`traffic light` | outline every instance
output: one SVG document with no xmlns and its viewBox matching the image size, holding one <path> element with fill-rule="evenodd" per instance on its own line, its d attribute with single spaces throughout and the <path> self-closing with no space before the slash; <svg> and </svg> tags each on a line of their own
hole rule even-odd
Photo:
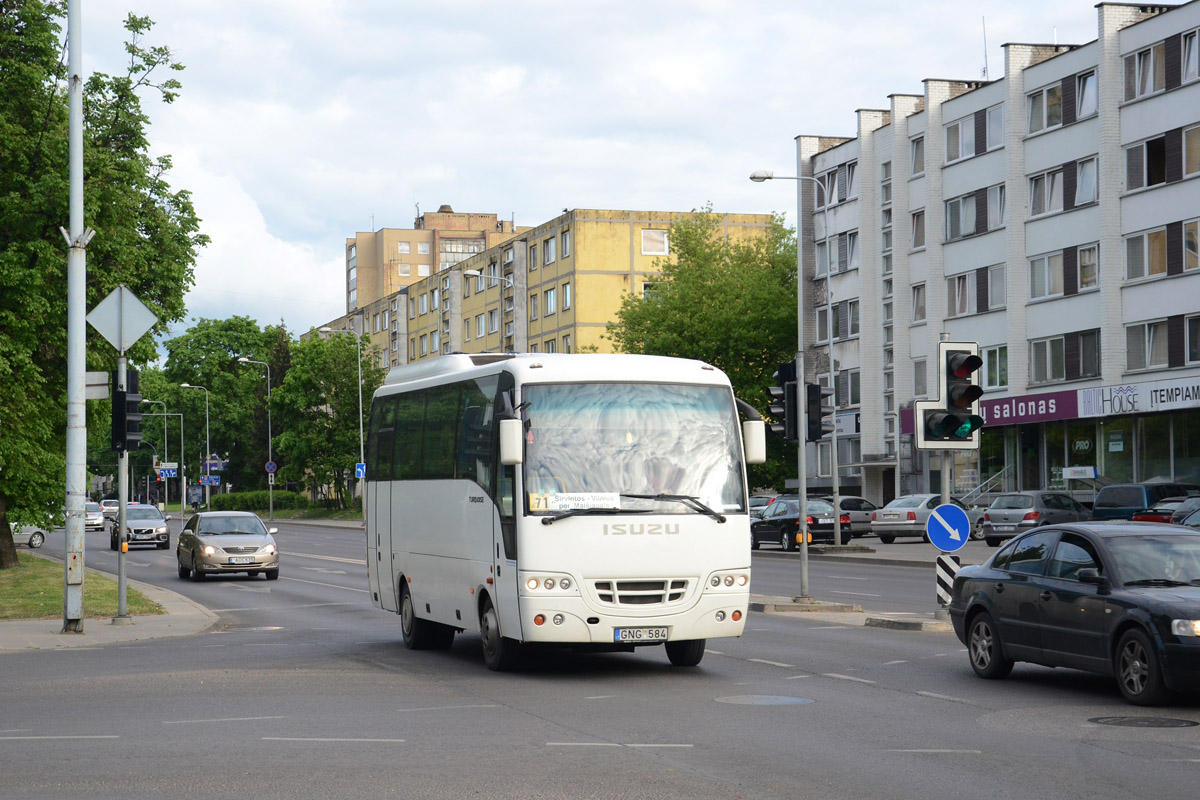
<svg viewBox="0 0 1200 800">
<path fill-rule="evenodd" d="M 772 376 L 778 385 L 767 388 L 772 400 L 768 410 L 774 421 L 767 427 L 771 432 L 782 437 L 785 441 L 793 442 L 798 440 L 798 416 L 796 370 L 794 362 L 783 362 Z"/>
<path fill-rule="evenodd" d="M 136 449 L 142 438 L 140 423 L 143 415 L 140 411 L 141 396 L 138 392 L 138 374 L 136 370 L 127 369 L 126 374 L 125 389 L 114 388 L 113 392 L 111 445 L 113 450 L 122 451 Z M 113 380 L 114 387 L 119 385 L 114 373 Z"/>
<path fill-rule="evenodd" d="M 983 388 L 975 383 L 973 376 L 983 364 L 978 352 L 978 344 L 973 342 L 940 342 L 938 352 L 939 380 L 939 393 L 937 401 L 922 401 L 915 404 L 916 446 L 920 449 L 950 450 L 955 449 L 977 449 L 984 420 L 980 415 L 979 399 L 984 393 Z"/>
<path fill-rule="evenodd" d="M 815 384 L 805 384 L 806 398 L 807 442 L 819 441 L 834 430 L 835 423 L 833 415 L 835 411 L 832 401 L 833 389 Z"/>
</svg>

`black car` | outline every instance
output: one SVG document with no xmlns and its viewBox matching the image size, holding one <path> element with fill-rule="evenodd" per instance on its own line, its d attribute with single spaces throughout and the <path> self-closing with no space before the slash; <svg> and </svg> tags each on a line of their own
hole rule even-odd
<svg viewBox="0 0 1200 800">
<path fill-rule="evenodd" d="M 762 542 L 778 544 L 785 550 L 793 552 L 799 544 L 799 497 L 777 497 L 763 512 L 761 517 L 751 522 L 751 548 L 757 550 Z M 807 528 L 811 536 L 810 542 L 827 541 L 832 543 L 834 538 L 834 510 L 831 503 L 817 499 L 809 499 L 807 503 Z M 849 516 L 843 513 L 841 521 L 842 533 L 842 544 L 848 544 L 851 538 Z"/>
<path fill-rule="evenodd" d="M 1034 530 L 1014 539 L 982 565 L 965 567 L 956 575 L 949 611 L 957 637 L 967 646 L 971 665 L 978 676 L 991 679 L 1007 676 L 1016 661 L 1080 669 L 1114 677 L 1125 699 L 1137 705 L 1158 705 L 1168 700 L 1173 692 L 1200 692 L 1200 530 L 1151 523 L 1111 522 L 1062 524 Z"/>
<path fill-rule="evenodd" d="M 126 507 L 126 517 L 128 532 L 127 542 L 129 546 L 152 545 L 159 549 L 167 549 L 169 545 L 169 530 L 167 524 L 170 517 L 166 517 L 153 505 L 131 505 Z M 120 544 L 119 520 L 114 520 L 110 529 L 110 549 L 118 551 Z"/>
</svg>

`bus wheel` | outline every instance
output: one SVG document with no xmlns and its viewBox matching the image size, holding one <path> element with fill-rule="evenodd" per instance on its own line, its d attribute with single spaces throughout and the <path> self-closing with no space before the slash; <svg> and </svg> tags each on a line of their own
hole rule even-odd
<svg viewBox="0 0 1200 800">
<path fill-rule="evenodd" d="M 706 640 L 700 639 L 697 640 L 669 641 L 665 643 L 666 653 L 670 662 L 675 666 L 691 667 L 699 664 L 703 657 L 706 645 Z"/>
<path fill-rule="evenodd" d="M 432 644 L 431 628 L 433 623 L 421 619 L 416 616 L 413 600 L 406 584 L 401 585 L 399 604 L 403 639 L 406 648 L 414 650 L 428 649 Z"/>
<path fill-rule="evenodd" d="M 480 615 L 480 630 L 483 653 L 486 665 L 492 671 L 507 671 L 513 667 L 518 657 L 519 645 L 516 641 L 502 636 L 500 632 L 497 613 L 491 603 L 487 601 Z"/>
</svg>

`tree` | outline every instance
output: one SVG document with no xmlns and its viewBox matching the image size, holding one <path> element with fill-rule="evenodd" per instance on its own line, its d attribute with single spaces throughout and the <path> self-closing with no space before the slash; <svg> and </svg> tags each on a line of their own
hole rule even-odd
<svg viewBox="0 0 1200 800">
<path fill-rule="evenodd" d="M 745 242 L 731 241 L 722 235 L 719 217 L 708 208 L 671 226 L 669 239 L 675 259 L 659 259 L 654 289 L 644 297 L 626 293 L 615 322 L 608 324 L 607 335 L 620 351 L 700 359 L 727 372 L 736 395 L 762 410 L 770 404 L 767 388 L 775 383 L 771 376 L 782 361 L 793 359 L 796 345 L 796 249 L 794 233 L 775 215 L 763 235 Z M 784 477 L 795 474 L 796 452 L 793 446 L 770 440 L 768 463 L 750 468 L 752 486 L 782 486 Z"/>
<path fill-rule="evenodd" d="M 290 368 L 273 398 L 273 406 L 282 431 L 275 439 L 276 451 L 283 457 L 279 475 L 283 480 L 300 482 L 311 488 L 331 487 L 332 499 L 344 508 L 360 453 L 360 425 L 365 426 L 373 393 L 382 383 L 386 371 L 378 365 L 377 351 L 369 345 L 369 336 L 363 336 L 359 346 L 350 335 L 335 335 L 325 338 L 313 332 L 292 346 Z M 362 417 L 359 416 L 359 351 L 361 345 Z"/>
<path fill-rule="evenodd" d="M 67 247 L 60 230 L 69 220 L 68 98 L 61 36 L 66 12 L 62 0 L 0 0 L 0 383 L 7 388 L 0 417 L 0 570 L 17 565 L 9 520 L 45 527 L 61 516 L 65 478 L 66 383 Z M 128 67 L 125 75 L 92 74 L 84 89 L 84 148 L 85 224 L 97 233 L 87 249 L 87 307 L 93 307 L 121 283 L 127 286 L 159 317 L 153 333 L 162 333 L 184 314 L 184 294 L 192 282 L 196 250 L 207 243 L 187 191 L 172 191 L 166 180 L 171 158 L 149 156 L 141 93 L 152 93 L 168 104 L 176 97 L 179 81 L 159 75 L 182 70 L 165 47 L 144 47 L 141 40 L 153 25 L 149 19 L 131 15 L 126 19 Z M 91 370 L 111 370 L 115 360 L 111 345 L 89 330 L 86 361 Z M 154 358 L 153 336 L 146 336 L 127 353 L 132 363 L 147 363 Z M 108 418 L 107 404 L 95 402 L 89 405 L 89 430 Z"/>
</svg>

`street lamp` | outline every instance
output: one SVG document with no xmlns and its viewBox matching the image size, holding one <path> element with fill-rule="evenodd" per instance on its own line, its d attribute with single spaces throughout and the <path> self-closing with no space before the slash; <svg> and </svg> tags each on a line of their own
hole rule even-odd
<svg viewBox="0 0 1200 800">
<path fill-rule="evenodd" d="M 365 443 L 363 427 L 362 371 L 361 337 L 352 329 L 348 328 L 340 329 L 334 329 L 328 326 L 323 326 L 317 330 L 322 333 L 329 333 L 333 332 L 353 334 L 356 343 L 358 367 L 358 393 L 360 444 L 360 463 L 363 464 L 365 474 Z M 363 508 L 365 516 L 365 494 L 362 490 L 362 484 L 360 478 L 360 494 L 363 498 Z"/>
<path fill-rule="evenodd" d="M 267 372 L 267 401 L 268 423 L 268 462 L 273 463 L 272 438 L 271 425 L 271 387 L 270 366 L 266 362 L 258 361 L 243 357 L 239 357 L 239 363 L 249 363 L 261 365 L 265 367 Z M 273 497 L 274 473 L 270 472 L 268 480 L 269 496 L 269 520 L 273 520 Z"/>
<path fill-rule="evenodd" d="M 815 178 L 799 174 L 795 176 L 776 176 L 772 171 L 760 170 L 750 174 L 750 181 L 759 182 L 776 179 L 796 181 L 797 185 L 797 344 L 796 357 L 797 391 L 801 393 L 806 381 L 804 366 L 804 279 L 803 256 L 804 251 L 803 230 L 803 181 L 809 181 L 820 187 L 820 182 Z M 796 403 L 799 417 L 797 422 L 798 438 L 798 486 L 800 502 L 799 520 L 805 533 L 801 536 L 801 597 L 809 597 L 808 566 L 808 545 L 806 467 L 807 429 L 804 396 Z M 802 173 L 802 165 L 798 149 L 797 154 L 797 173 Z M 835 509 L 835 519 L 841 510 Z"/>
<path fill-rule="evenodd" d="M 194 388 L 203 390 L 205 393 L 206 415 L 206 452 L 204 460 L 204 471 L 205 475 L 209 475 L 209 463 L 211 456 L 211 448 L 209 436 L 209 390 L 203 386 L 182 383 L 180 388 Z M 210 500 L 210 486 L 206 481 L 205 488 L 205 505 L 207 511 Z"/>
</svg>

